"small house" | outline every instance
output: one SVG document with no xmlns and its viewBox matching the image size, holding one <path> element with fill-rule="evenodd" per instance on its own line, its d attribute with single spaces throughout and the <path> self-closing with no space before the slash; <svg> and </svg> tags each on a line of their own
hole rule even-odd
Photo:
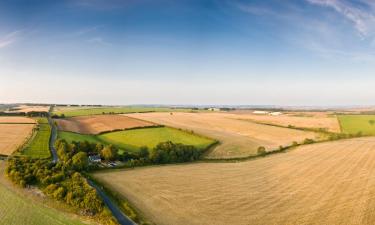
<svg viewBox="0 0 375 225">
<path fill-rule="evenodd" d="M 93 155 L 89 156 L 89 161 L 93 163 L 100 163 L 101 162 L 101 158 L 100 155 Z"/>
</svg>

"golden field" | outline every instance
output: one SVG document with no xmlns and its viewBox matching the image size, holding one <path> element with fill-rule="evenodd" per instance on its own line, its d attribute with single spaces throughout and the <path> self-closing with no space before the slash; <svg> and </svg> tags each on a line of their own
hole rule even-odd
<svg viewBox="0 0 375 225">
<path fill-rule="evenodd" d="M 323 224 L 340 225 L 375 224 L 375 138 L 369 137 L 302 146 L 285 154 L 279 154 L 264 158 L 237 163 L 197 163 L 182 165 L 159 166 L 111 172 L 101 172 L 94 174 L 96 178 L 124 196 L 145 214 L 147 218 L 159 225 L 235 224 L 240 225 L 255 224 L 314 224 L 319 225 Z"/>
<path fill-rule="evenodd" d="M 4 155 L 8 155 L 12 154 L 15 150 L 25 142 L 31 133 L 33 128 L 36 125 L 32 124 L 0 124 L 0 154 Z"/>
<path fill-rule="evenodd" d="M 300 143 L 307 138 L 314 139 L 319 139 L 320 135 L 316 133 L 312 132 L 260 124 L 249 121 L 241 120 L 234 117 L 232 118 L 225 113 L 188 113 L 177 112 L 173 113 L 147 113 L 125 114 L 128 116 L 160 124 L 182 129 L 191 130 L 196 133 L 210 137 L 220 141 L 220 145 L 213 149 L 206 157 L 209 158 L 231 158 L 244 157 L 256 154 L 258 147 L 263 146 L 269 151 L 275 150 L 282 146 L 289 146 L 295 141 Z"/>
</svg>

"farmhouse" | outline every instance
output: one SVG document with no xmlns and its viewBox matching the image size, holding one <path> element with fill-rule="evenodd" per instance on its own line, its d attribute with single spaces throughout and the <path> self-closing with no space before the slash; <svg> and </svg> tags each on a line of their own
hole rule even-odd
<svg viewBox="0 0 375 225">
<path fill-rule="evenodd" d="M 93 155 L 89 156 L 89 161 L 93 163 L 100 163 L 101 162 L 101 158 L 100 155 Z"/>
<path fill-rule="evenodd" d="M 274 116 L 279 116 L 283 114 L 280 112 L 272 112 L 270 113 L 269 114 L 269 115 Z"/>
</svg>

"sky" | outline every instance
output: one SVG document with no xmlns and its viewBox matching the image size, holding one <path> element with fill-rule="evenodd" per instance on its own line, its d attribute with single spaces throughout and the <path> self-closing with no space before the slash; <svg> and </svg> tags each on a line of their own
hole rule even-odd
<svg viewBox="0 0 375 225">
<path fill-rule="evenodd" d="M 185 104 L 315 106 L 375 105 L 375 1 L 367 0 L 173 0 L 0 0 L 0 102 L 6 103 L 17 102 L 93 104 Z"/>
</svg>

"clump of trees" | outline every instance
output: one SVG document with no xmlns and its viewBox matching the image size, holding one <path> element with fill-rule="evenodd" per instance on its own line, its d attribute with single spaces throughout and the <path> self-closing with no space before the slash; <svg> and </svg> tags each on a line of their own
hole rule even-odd
<svg viewBox="0 0 375 225">
<path fill-rule="evenodd" d="M 38 186 L 47 196 L 66 203 L 80 210 L 87 215 L 95 215 L 103 212 L 104 208 L 104 205 L 102 201 L 97 195 L 95 190 L 90 186 L 82 175 L 74 169 L 76 167 L 69 168 L 62 162 L 55 164 L 51 163 L 49 160 L 43 159 L 39 159 L 37 160 L 29 158 L 12 158 L 7 161 L 6 175 L 15 183 L 23 187 L 34 185 Z M 81 165 L 82 167 L 82 160 L 79 156 L 84 154 L 77 153 L 80 155 L 75 155 L 74 161 L 78 160 L 76 166 Z"/>
</svg>

